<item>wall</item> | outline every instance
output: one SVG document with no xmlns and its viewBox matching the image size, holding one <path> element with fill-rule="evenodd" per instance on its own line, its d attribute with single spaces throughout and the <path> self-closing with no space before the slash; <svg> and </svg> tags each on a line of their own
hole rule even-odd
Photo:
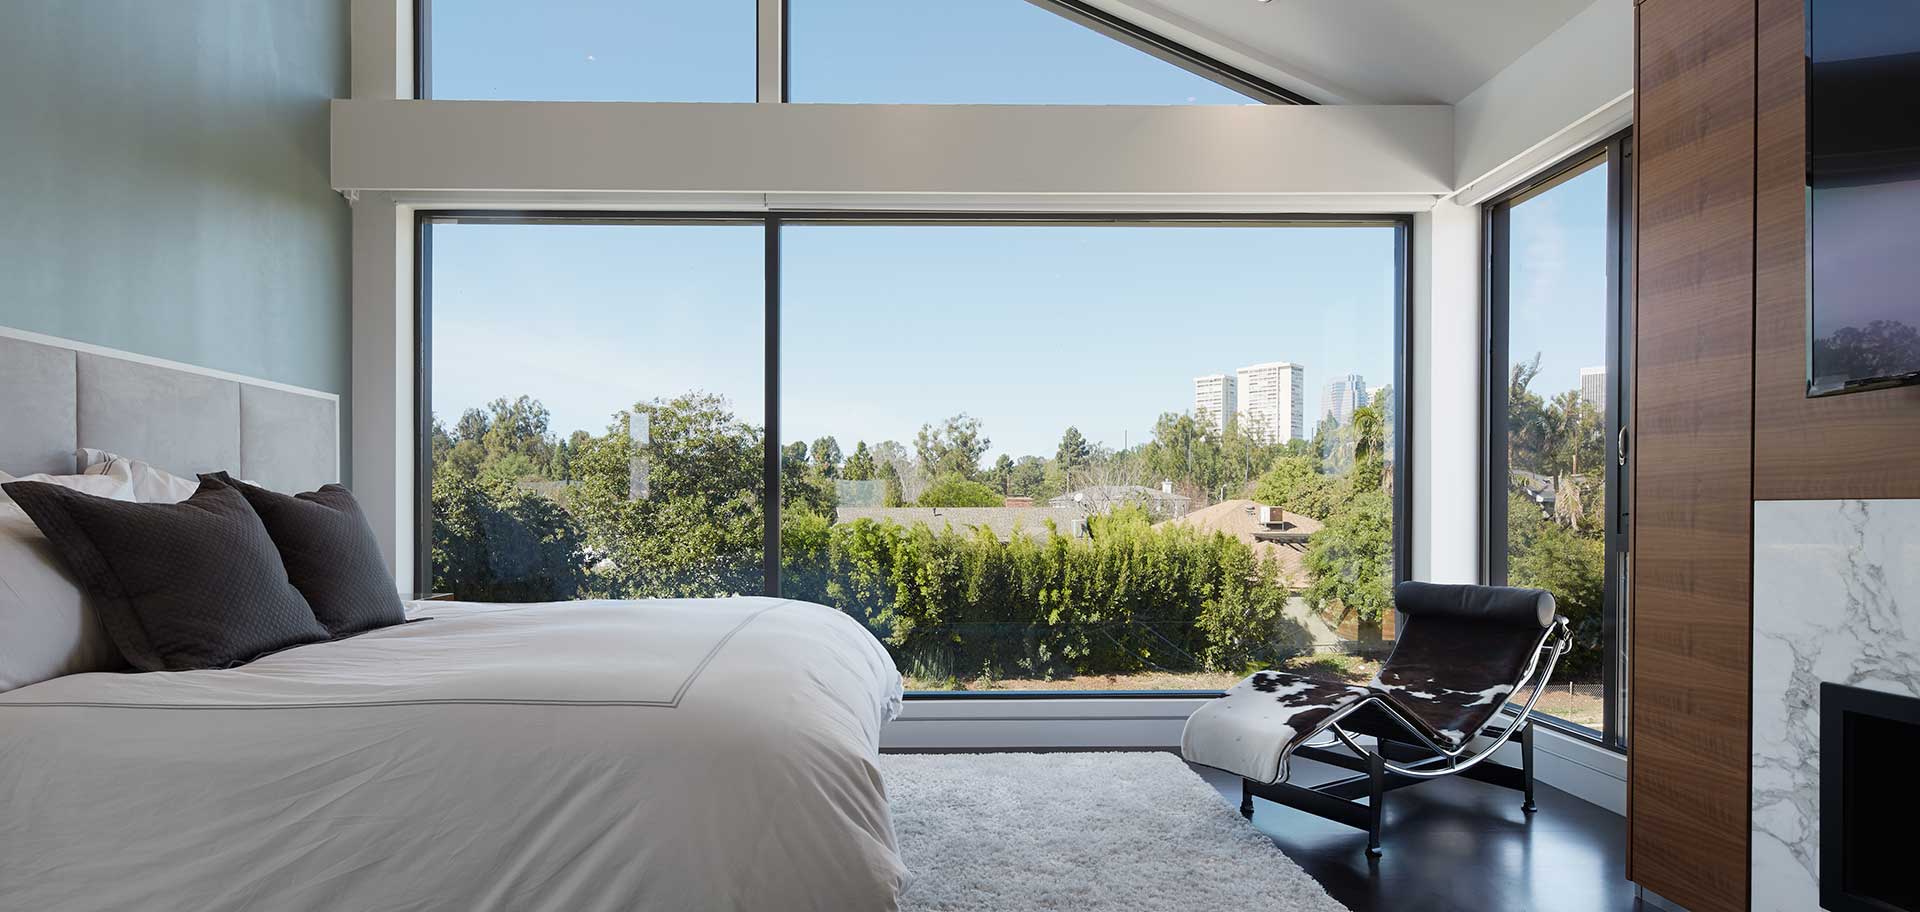
<svg viewBox="0 0 1920 912">
<path fill-rule="evenodd" d="M 1635 408 L 1631 433 L 1633 508 L 1630 549 L 1629 878 L 1695 912 L 1747 909 L 1754 283 L 1755 29 L 1753 0 L 1644 0 L 1638 8 L 1636 115 Z"/>
<path fill-rule="evenodd" d="M 345 395 L 349 380 L 349 212 L 328 181 L 328 99 L 346 94 L 347 10 L 344 0 L 171 0 L 167 2 L 18 0 L 0 5 L 0 175 L 0 325 Z"/>
<path fill-rule="evenodd" d="M 1633 61 L 1633 6 L 1630 0 L 1597 0 L 1456 105 L 1455 185 L 1463 202 L 1480 203 L 1570 153 L 1610 136 L 1632 123 Z"/>
<path fill-rule="evenodd" d="M 1481 209 L 1444 201 L 1414 218 L 1413 391 L 1413 578 L 1437 582 L 1472 583 L 1481 580 L 1480 525 L 1483 503 L 1481 359 L 1482 341 L 1481 254 L 1482 224 Z"/>
</svg>

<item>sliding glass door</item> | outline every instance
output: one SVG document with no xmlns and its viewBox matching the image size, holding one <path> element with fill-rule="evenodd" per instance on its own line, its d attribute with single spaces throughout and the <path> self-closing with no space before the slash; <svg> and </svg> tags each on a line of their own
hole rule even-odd
<svg viewBox="0 0 1920 912">
<path fill-rule="evenodd" d="M 1623 582 L 1626 517 L 1623 428 L 1630 408 L 1626 351 L 1625 257 L 1630 145 L 1624 137 L 1607 142 L 1488 206 L 1490 264 L 1488 305 L 1489 483 L 1488 576 L 1493 583 L 1540 587 L 1555 593 L 1561 612 L 1572 620 L 1575 639 L 1538 711 L 1621 742 L 1620 686 L 1624 659 Z"/>
</svg>

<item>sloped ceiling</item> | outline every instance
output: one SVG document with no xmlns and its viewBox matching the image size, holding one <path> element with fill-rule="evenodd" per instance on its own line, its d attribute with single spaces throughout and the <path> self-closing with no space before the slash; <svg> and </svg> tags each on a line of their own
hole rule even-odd
<svg viewBox="0 0 1920 912">
<path fill-rule="evenodd" d="M 1091 4 L 1154 32 L 1252 72 L 1323 103 L 1370 104 L 1455 104 L 1595 0 L 1201 0 L 1091 0 Z"/>
</svg>

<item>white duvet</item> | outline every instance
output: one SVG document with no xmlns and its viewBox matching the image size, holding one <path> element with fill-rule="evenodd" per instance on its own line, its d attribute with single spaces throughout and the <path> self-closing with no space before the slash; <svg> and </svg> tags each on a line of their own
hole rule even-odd
<svg viewBox="0 0 1920 912">
<path fill-rule="evenodd" d="M 880 728 L 899 708 L 901 681 L 884 649 L 858 623 L 823 605 L 747 597 L 724 600 L 594 601 L 511 606 L 432 602 L 408 606 L 427 620 L 274 654 L 237 669 L 172 673 L 71 675 L 0 695 L 0 907 L 9 910 L 636 910 L 892 910 L 904 880 L 876 762 Z"/>
</svg>

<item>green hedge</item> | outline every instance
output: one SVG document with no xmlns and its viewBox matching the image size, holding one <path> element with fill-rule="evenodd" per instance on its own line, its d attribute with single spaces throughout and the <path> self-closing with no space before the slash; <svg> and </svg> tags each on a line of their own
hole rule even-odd
<svg viewBox="0 0 1920 912">
<path fill-rule="evenodd" d="M 824 519 L 808 514 L 791 515 L 783 524 L 785 590 L 796 597 L 833 605 L 864 621 L 887 643 L 904 671 L 917 678 L 938 680 L 1132 673 L 1142 671 L 1240 671 L 1277 660 L 1293 637 L 1282 630 L 1286 591 L 1272 562 L 1257 562 L 1248 545 L 1221 534 L 1203 534 L 1183 527 L 1152 528 L 1143 513 L 1127 511 L 1093 521 L 1089 538 L 1073 538 L 1050 528 L 1001 540 L 986 529 L 961 530 L 865 520 L 828 528 Z"/>
</svg>

